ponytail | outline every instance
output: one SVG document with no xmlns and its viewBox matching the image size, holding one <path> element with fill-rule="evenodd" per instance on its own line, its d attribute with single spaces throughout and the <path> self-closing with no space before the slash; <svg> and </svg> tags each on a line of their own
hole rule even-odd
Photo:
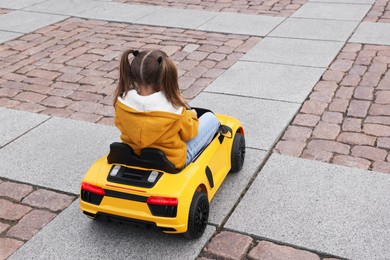
<svg viewBox="0 0 390 260">
<path fill-rule="evenodd" d="M 177 68 L 174 62 L 169 58 L 165 56 L 159 56 L 157 61 L 161 67 L 161 72 L 160 76 L 159 83 L 163 92 L 166 97 L 172 104 L 175 108 L 182 107 L 187 107 L 181 96 L 179 87 L 178 82 L 178 73 Z"/>
<path fill-rule="evenodd" d="M 115 91 L 114 96 L 114 108 L 118 97 L 121 97 L 126 94 L 129 90 L 134 89 L 134 81 L 131 70 L 131 65 L 129 59 L 129 54 L 133 54 L 135 58 L 139 53 L 139 51 L 130 49 L 128 50 L 127 50 L 122 54 L 119 69 L 119 80 L 117 88 Z"/>
</svg>

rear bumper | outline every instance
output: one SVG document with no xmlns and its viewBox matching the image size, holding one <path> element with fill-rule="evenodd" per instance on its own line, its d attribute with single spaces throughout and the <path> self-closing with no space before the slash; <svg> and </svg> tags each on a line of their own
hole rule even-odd
<svg viewBox="0 0 390 260">
<path fill-rule="evenodd" d="M 99 205 L 96 205 L 80 200 L 80 208 L 84 214 L 91 218 L 99 218 L 117 221 L 124 223 L 138 224 L 149 226 L 154 226 L 159 228 L 166 233 L 183 233 L 187 231 L 187 222 L 188 220 L 179 215 L 179 210 L 176 217 L 165 217 L 153 216 L 147 204 L 142 202 L 132 201 L 109 197 L 105 196 Z"/>
</svg>

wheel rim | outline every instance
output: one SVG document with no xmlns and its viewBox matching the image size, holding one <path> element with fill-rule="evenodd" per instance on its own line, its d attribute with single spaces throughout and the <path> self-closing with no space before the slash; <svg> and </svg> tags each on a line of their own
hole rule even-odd
<svg viewBox="0 0 390 260">
<path fill-rule="evenodd" d="M 196 207 L 194 226 L 197 233 L 203 232 L 203 231 L 206 227 L 208 219 L 209 211 L 209 207 L 208 203 L 204 200 L 201 200 L 199 203 L 197 209 Z"/>
</svg>

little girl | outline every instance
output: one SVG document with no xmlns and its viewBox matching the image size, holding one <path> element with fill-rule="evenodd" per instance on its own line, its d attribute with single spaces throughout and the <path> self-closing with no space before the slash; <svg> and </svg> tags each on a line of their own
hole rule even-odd
<svg viewBox="0 0 390 260">
<path fill-rule="evenodd" d="M 157 148 L 164 152 L 168 160 L 174 164 L 177 169 L 181 169 L 191 162 L 195 155 L 210 142 L 221 124 L 212 112 L 207 112 L 198 118 L 195 110 L 190 110 L 181 97 L 178 82 L 178 73 L 175 64 L 163 51 L 158 50 L 146 51 L 128 50 L 123 53 L 120 63 L 120 76 L 114 99 L 115 113 L 115 124 L 121 132 L 121 139 L 131 147 L 136 154 L 140 155 L 140 151 L 144 148 Z"/>
</svg>

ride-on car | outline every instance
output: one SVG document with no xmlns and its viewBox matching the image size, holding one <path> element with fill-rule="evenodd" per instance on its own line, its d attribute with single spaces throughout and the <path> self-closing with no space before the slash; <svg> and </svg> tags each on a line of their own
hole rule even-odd
<svg viewBox="0 0 390 260">
<path fill-rule="evenodd" d="M 229 172 L 238 172 L 243 166 L 245 155 L 245 142 L 243 125 L 236 119 L 226 115 L 216 114 L 221 124 L 219 130 L 209 145 L 195 157 L 193 161 L 183 169 L 176 169 L 160 150 L 148 148 L 142 150 L 140 156 L 136 155 L 129 146 L 124 143 L 111 143 L 109 154 L 99 159 L 87 172 L 82 180 L 80 196 L 80 207 L 83 213 L 93 219 L 100 218 L 141 223 L 158 227 L 165 233 L 182 233 L 189 238 L 197 238 L 202 236 L 207 225 L 209 213 L 209 203 Z M 202 113 L 202 109 L 197 109 L 198 115 Z"/>
</svg>

